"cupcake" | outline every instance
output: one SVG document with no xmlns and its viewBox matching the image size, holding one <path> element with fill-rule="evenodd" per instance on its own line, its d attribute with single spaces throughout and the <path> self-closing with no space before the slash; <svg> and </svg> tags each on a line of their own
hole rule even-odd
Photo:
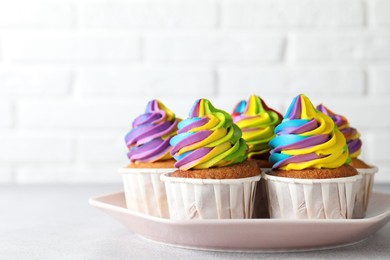
<svg viewBox="0 0 390 260">
<path fill-rule="evenodd" d="M 127 208 L 131 210 L 158 217 L 169 218 L 169 212 L 164 184 L 160 180 L 160 175 L 166 172 L 173 172 L 175 161 L 170 154 L 171 149 L 170 140 L 176 133 L 179 120 L 172 111 L 167 108 L 158 100 L 150 100 L 147 105 L 145 112 L 134 120 L 132 124 L 132 130 L 125 136 L 125 141 L 129 151 L 127 155 L 130 161 L 129 165 L 118 170 L 123 174 L 124 188 Z"/>
<path fill-rule="evenodd" d="M 264 101 L 259 97 L 255 95 L 251 95 L 247 101 L 245 100 L 240 101 L 235 107 L 232 113 L 233 122 L 242 130 L 242 137 L 246 142 L 248 146 L 247 155 L 249 160 L 255 161 L 259 167 L 264 169 L 271 168 L 272 164 L 268 161 L 270 148 L 268 144 L 271 139 L 275 136 L 274 131 L 275 126 L 279 124 L 282 120 L 283 116 L 273 109 L 268 107 Z M 253 218 L 265 218 L 269 217 L 265 189 L 265 183 L 262 178 L 257 184 L 254 207 Z"/>
<path fill-rule="evenodd" d="M 233 121 L 242 131 L 242 137 L 246 142 L 248 146 L 247 155 L 249 159 L 256 161 L 261 168 L 270 168 L 273 166 L 268 162 L 270 148 L 268 144 L 271 139 L 275 136 L 274 131 L 275 126 L 279 124 L 282 120 L 282 115 L 267 106 L 261 98 L 255 95 L 251 95 L 247 101 L 243 100 L 236 105 L 232 114 Z"/>
<path fill-rule="evenodd" d="M 378 168 L 374 166 L 366 164 L 363 160 L 357 159 L 361 152 L 362 142 L 360 139 L 360 133 L 354 128 L 350 127 L 348 120 L 343 116 L 335 113 L 323 105 L 321 104 L 317 106 L 318 110 L 332 118 L 338 128 L 343 134 L 346 139 L 351 160 L 350 165 L 356 168 L 361 175 L 362 173 L 362 180 L 360 188 L 357 197 L 357 202 L 355 208 L 354 217 L 358 218 L 362 218 L 365 216 L 369 200 L 371 196 L 375 173 L 378 171 Z"/>
<path fill-rule="evenodd" d="M 252 217 L 254 194 L 256 183 L 260 178 L 260 171 L 255 162 L 247 161 L 246 151 L 247 147 L 245 141 L 241 138 L 242 134 L 240 128 L 234 124 L 230 115 L 224 111 L 214 108 L 208 99 L 199 99 L 194 104 L 190 111 L 188 119 L 184 120 L 178 124 L 178 132 L 170 141 L 172 148 L 171 153 L 176 161 L 175 166 L 179 170 L 161 175 L 161 180 L 165 182 L 171 219 L 219 219 L 248 218 Z"/>
<path fill-rule="evenodd" d="M 308 98 L 303 95 L 299 95 L 293 99 L 282 122 L 275 129 L 276 137 L 271 140 L 269 144 L 272 148 L 269 159 L 273 166 L 271 171 L 264 175 L 268 197 L 270 216 L 272 218 L 313 219 L 343 219 L 352 218 L 356 196 L 361 181 L 361 177 L 354 167 L 347 165 L 350 161 L 346 140 L 331 118 L 316 110 Z"/>
</svg>

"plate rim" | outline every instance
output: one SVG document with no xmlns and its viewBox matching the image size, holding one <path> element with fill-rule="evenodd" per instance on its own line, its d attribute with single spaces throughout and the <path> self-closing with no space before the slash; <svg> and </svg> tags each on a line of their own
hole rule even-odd
<svg viewBox="0 0 390 260">
<path fill-rule="evenodd" d="M 268 250 L 248 249 L 247 250 L 243 249 L 242 250 L 238 249 L 224 249 L 210 248 L 191 246 L 187 246 L 179 244 L 167 243 L 147 238 L 137 233 L 135 233 L 136 236 L 145 241 L 161 245 L 167 246 L 184 249 L 194 250 L 208 252 L 214 252 L 237 253 L 263 253 L 267 254 L 278 253 L 296 253 L 307 252 L 322 251 L 331 249 L 335 249 L 347 247 L 352 246 L 363 243 L 371 239 L 373 235 L 370 235 L 360 240 L 352 242 L 328 246 L 323 246 L 306 248 L 298 249 L 272 249 Z"/>
<path fill-rule="evenodd" d="M 117 191 L 98 196 L 93 197 L 88 200 L 88 203 L 92 206 L 101 209 L 109 209 L 142 218 L 152 221 L 172 225 L 203 225 L 208 224 L 219 225 L 225 225 L 231 223 L 238 224 L 243 223 L 241 224 L 258 223 L 256 222 L 265 223 L 273 223 L 278 224 L 282 223 L 295 224 L 301 224 L 305 223 L 310 224 L 323 224 L 334 223 L 343 224 L 351 222 L 358 223 L 366 223 L 377 222 L 385 218 L 390 216 L 390 210 L 387 211 L 375 216 L 366 218 L 356 219 L 279 219 L 263 218 L 241 219 L 212 219 L 190 220 L 173 220 L 165 218 L 162 218 L 145 214 L 129 210 L 129 209 L 117 206 L 107 203 L 100 201 L 103 198 L 120 194 L 124 194 L 124 191 Z M 372 192 L 380 196 L 385 196 L 390 198 L 390 194 L 381 192 Z"/>
</svg>

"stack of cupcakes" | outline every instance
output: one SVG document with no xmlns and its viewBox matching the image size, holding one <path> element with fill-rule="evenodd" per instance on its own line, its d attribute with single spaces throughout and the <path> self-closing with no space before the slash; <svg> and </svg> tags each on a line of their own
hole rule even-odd
<svg viewBox="0 0 390 260">
<path fill-rule="evenodd" d="M 246 153 L 247 147 L 245 142 L 241 137 L 242 133 L 239 127 L 234 124 L 230 115 L 224 111 L 217 109 L 206 99 L 199 99 L 194 104 L 189 113 L 189 118 L 179 123 L 177 135 L 172 138 L 170 142 L 173 147 L 171 153 L 176 160 L 175 167 L 179 169 L 171 173 L 166 173 L 161 176 L 161 180 L 165 182 L 171 219 L 218 219 L 251 218 L 253 209 L 254 193 L 257 182 L 260 178 L 260 171 L 255 162 L 246 160 Z"/>
<path fill-rule="evenodd" d="M 282 122 L 275 129 L 276 137 L 270 141 L 271 150 L 270 161 L 273 165 L 272 170 L 263 175 L 267 185 L 270 218 L 316 219 L 343 219 L 352 218 L 355 205 L 355 201 L 362 177 L 353 167 L 348 165 L 350 159 L 345 137 L 337 128 L 331 118 L 316 110 L 308 98 L 303 95 L 297 95 L 291 104 Z"/>
<path fill-rule="evenodd" d="M 176 133 L 179 120 L 172 111 L 167 108 L 158 100 L 151 100 L 147 105 L 145 112 L 134 120 L 132 126 L 133 128 L 125 137 L 126 144 L 129 150 L 128 157 L 131 163 L 126 167 L 119 169 L 119 172 L 123 174 L 124 187 L 127 207 L 131 210 L 150 215 L 165 218 L 169 218 L 169 213 L 166 194 L 164 185 L 160 180 L 160 175 L 164 173 L 173 171 L 175 162 L 170 154 L 171 147 L 169 142 Z"/>
<path fill-rule="evenodd" d="M 366 213 L 373 186 L 375 173 L 378 171 L 378 168 L 374 166 L 366 164 L 366 163 L 358 158 L 361 152 L 362 143 L 360 139 L 360 133 L 354 128 L 350 127 L 348 120 L 343 116 L 335 113 L 323 105 L 321 104 L 317 106 L 318 110 L 327 115 L 331 117 L 337 126 L 340 131 L 342 132 L 346 139 L 350 156 L 352 160 L 350 165 L 356 168 L 359 173 L 362 174 L 362 180 L 361 185 L 358 192 L 356 202 L 354 213 L 354 218 L 363 218 Z"/>
</svg>

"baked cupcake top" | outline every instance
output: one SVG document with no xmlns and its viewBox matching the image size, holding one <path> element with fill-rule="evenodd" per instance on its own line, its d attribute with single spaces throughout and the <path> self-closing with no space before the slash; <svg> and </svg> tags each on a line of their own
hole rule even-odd
<svg viewBox="0 0 390 260">
<path fill-rule="evenodd" d="M 125 140 L 127 146 L 129 150 L 128 157 L 132 163 L 137 163 L 161 161 L 172 159 L 170 153 L 171 147 L 169 142 L 172 136 L 176 134 L 178 124 L 179 120 L 172 111 L 165 107 L 162 102 L 155 99 L 148 102 L 145 111 L 145 113 L 137 117 L 132 124 L 132 130 L 126 135 Z"/>
<path fill-rule="evenodd" d="M 317 110 L 306 96 L 301 94 L 294 98 L 286 113 L 282 122 L 275 129 L 276 137 L 271 140 L 269 144 L 272 148 L 269 160 L 273 165 L 273 169 L 290 170 L 299 170 L 313 168 L 321 169 L 322 168 L 337 168 L 345 164 L 350 162 L 346 140 L 342 133 L 338 130 L 335 124 L 331 118 Z"/>
<path fill-rule="evenodd" d="M 317 106 L 318 110 L 332 118 L 335 123 L 340 131 L 341 131 L 346 139 L 350 156 L 352 158 L 356 158 L 360 155 L 362 143 L 360 139 L 360 133 L 354 128 L 350 127 L 348 120 L 343 116 L 335 113 L 326 107 L 322 104 L 321 104 Z"/>
<path fill-rule="evenodd" d="M 268 107 L 264 101 L 259 97 L 255 95 L 251 95 L 247 101 L 243 100 L 238 103 L 234 109 L 232 115 L 233 121 L 242 131 L 242 137 L 246 142 L 248 146 L 248 150 L 247 152 L 248 158 L 258 159 L 259 158 L 268 160 L 269 152 L 271 149 L 268 144 L 271 139 L 275 137 L 274 130 L 275 126 L 281 122 L 283 117 L 276 111 Z"/>
<path fill-rule="evenodd" d="M 215 108 L 208 99 L 197 99 L 193 105 L 189 113 L 189 118 L 178 123 L 178 133 L 169 141 L 172 146 L 171 154 L 176 159 L 175 167 L 181 170 L 196 169 L 205 169 L 213 167 L 221 167 L 242 162 L 246 159 L 246 151 L 247 147 L 245 141 L 241 138 L 242 133 L 239 127 L 233 123 L 231 116 L 227 112 Z"/>
</svg>

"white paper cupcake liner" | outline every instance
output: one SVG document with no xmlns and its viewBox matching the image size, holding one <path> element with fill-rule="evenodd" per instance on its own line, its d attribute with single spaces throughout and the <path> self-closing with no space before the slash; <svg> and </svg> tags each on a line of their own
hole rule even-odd
<svg viewBox="0 0 390 260">
<path fill-rule="evenodd" d="M 252 217 L 254 196 L 256 184 L 260 179 L 260 175 L 248 178 L 234 179 L 208 179 L 182 178 L 170 177 L 170 173 L 161 175 L 161 180 L 165 182 L 167 194 L 169 210 L 171 219 L 179 220 L 196 219 L 243 219 Z"/>
<path fill-rule="evenodd" d="M 370 197 L 371 197 L 372 189 L 374 181 L 375 173 L 379 172 L 378 171 L 378 168 L 374 166 L 370 167 L 372 168 L 356 168 L 358 172 L 362 175 L 362 179 L 361 184 L 358 191 L 356 199 L 356 203 L 353 215 L 353 218 L 364 218 L 366 214 L 367 209 Z"/>
<path fill-rule="evenodd" d="M 164 182 L 160 182 L 160 175 L 164 173 L 176 171 L 174 168 L 157 168 L 159 169 L 150 168 L 146 169 L 142 168 L 120 168 L 118 172 L 122 174 L 123 178 L 124 187 L 126 203 L 127 208 L 134 211 L 162 218 L 169 218 L 169 212 Z"/>
<path fill-rule="evenodd" d="M 357 192 L 359 188 L 362 177 L 360 174 L 355 176 L 344 178 L 318 179 L 303 179 L 280 177 L 269 175 L 263 172 L 263 177 L 266 182 L 266 188 L 269 206 L 269 213 L 271 218 L 296 219 L 347 219 L 352 218 Z"/>
</svg>

